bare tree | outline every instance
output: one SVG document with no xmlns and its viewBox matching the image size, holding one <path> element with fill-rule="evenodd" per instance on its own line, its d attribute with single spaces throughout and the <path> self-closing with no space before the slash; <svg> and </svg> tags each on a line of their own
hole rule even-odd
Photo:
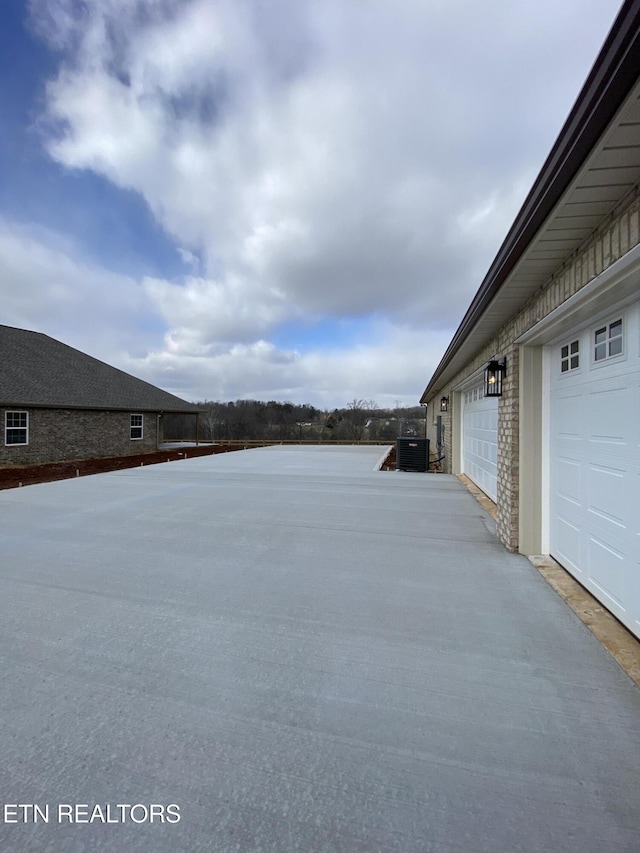
<svg viewBox="0 0 640 853">
<path fill-rule="evenodd" d="M 372 415 L 378 408 L 377 404 L 372 400 L 367 400 L 354 398 L 346 407 L 346 418 L 349 422 L 351 435 L 355 441 L 360 442 L 371 419 Z"/>
<path fill-rule="evenodd" d="M 221 407 L 219 403 L 214 401 L 204 401 L 203 406 L 203 410 L 200 416 L 200 421 L 212 442 L 216 440 L 216 428 L 222 424 L 221 416 Z M 219 430 L 218 435 L 219 438 Z"/>
</svg>

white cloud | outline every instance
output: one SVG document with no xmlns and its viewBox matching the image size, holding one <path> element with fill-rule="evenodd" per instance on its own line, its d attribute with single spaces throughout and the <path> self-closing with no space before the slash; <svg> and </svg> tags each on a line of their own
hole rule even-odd
<svg viewBox="0 0 640 853">
<path fill-rule="evenodd" d="M 520 3 L 502 0 L 480 6 L 472 0 L 347 3 L 342 0 L 274 0 L 268 4 L 215 0 L 86 0 L 79 16 L 73 0 L 31 0 L 33 25 L 62 53 L 60 72 L 47 86 L 48 151 L 63 167 L 93 170 L 119 186 L 139 192 L 194 272 L 181 282 L 149 277 L 134 287 L 138 297 L 167 327 L 141 367 L 157 377 L 169 374 L 197 397 L 285 392 L 298 397 L 395 395 L 401 377 L 414 376 L 416 399 L 436 362 L 435 340 L 441 352 L 490 263 L 558 131 L 617 9 L 614 0 Z M 367 317 L 375 314 L 388 319 L 381 341 L 332 354 L 283 353 L 267 342 L 280 323 L 307 317 Z M 219 391 L 204 388 L 205 378 Z"/>
<path fill-rule="evenodd" d="M 180 284 L 164 280 L 148 278 L 144 280 L 144 289 L 150 300 L 168 324 L 174 329 L 173 341 L 180 340 L 183 349 L 189 341 L 200 347 L 208 343 L 252 340 L 261 335 L 262 330 L 272 327 L 290 315 L 290 310 L 276 293 L 262 293 L 260 301 L 255 299 L 255 292 L 246 279 L 229 276 L 223 282 L 202 278 L 190 277 Z"/>
<path fill-rule="evenodd" d="M 449 331 L 426 336 L 420 332 L 383 323 L 378 328 L 370 343 L 355 346 L 299 352 L 294 350 L 284 351 L 265 341 L 225 346 L 215 345 L 200 353 L 172 351 L 170 347 L 151 353 L 144 359 L 131 360 L 124 368 L 189 399 L 276 399 L 311 403 L 322 408 L 342 407 L 355 397 L 376 400 L 380 406 L 394 406 L 398 400 L 404 405 L 415 405 L 425 383 L 424 364 L 435 364 L 440 353 L 448 341 Z"/>
<path fill-rule="evenodd" d="M 0 219 L 0 281 L 2 285 L 1 323 L 47 333 L 89 353 L 114 363 L 128 352 L 140 356 L 146 354 L 150 343 L 157 338 L 158 321 L 154 322 L 151 307 L 140 285 L 134 278 L 110 272 L 80 258 L 76 246 L 50 231 L 19 226 Z"/>
<path fill-rule="evenodd" d="M 177 300 L 174 313 L 171 306 L 177 286 L 165 280 L 141 280 L 111 273 L 79 258 L 77 247 L 52 232 L 18 227 L 0 220 L 0 280 L 12 285 L 3 289 L 2 323 L 43 332 L 187 399 L 286 399 L 331 408 L 362 396 L 376 399 L 380 404 L 415 403 L 415 390 L 424 381 L 424 362 L 433 364 L 449 333 L 428 336 L 382 322 L 371 330 L 371 342 L 351 348 L 312 349 L 303 354 L 294 350 L 284 350 L 263 339 L 206 342 L 212 335 L 198 332 L 197 313 L 202 304 L 196 291 L 208 284 L 197 279 L 188 280 L 185 290 L 195 292 L 193 300 Z M 165 310 L 184 324 L 168 328 L 154 312 L 154 301 L 162 304 L 166 297 Z M 206 325 L 215 313 L 215 306 L 201 314 Z"/>
<path fill-rule="evenodd" d="M 194 253 L 183 247 L 178 246 L 177 251 L 183 263 L 191 269 L 195 274 L 199 273 L 201 265 L 200 259 Z"/>
</svg>

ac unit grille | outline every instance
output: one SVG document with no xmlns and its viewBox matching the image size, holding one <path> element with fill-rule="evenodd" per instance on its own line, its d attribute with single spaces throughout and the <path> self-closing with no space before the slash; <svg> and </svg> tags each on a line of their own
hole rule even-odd
<svg viewBox="0 0 640 853">
<path fill-rule="evenodd" d="M 429 464 L 429 439 L 425 438 L 402 437 L 398 437 L 396 447 L 396 470 L 408 471 L 427 472 Z"/>
</svg>

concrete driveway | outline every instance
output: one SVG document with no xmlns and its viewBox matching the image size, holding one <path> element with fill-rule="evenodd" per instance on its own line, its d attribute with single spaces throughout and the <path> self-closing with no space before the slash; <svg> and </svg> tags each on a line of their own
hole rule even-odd
<svg viewBox="0 0 640 853">
<path fill-rule="evenodd" d="M 219 455 L 0 492 L 0 792 L 0 849 L 10 851 L 150 851 L 276 851 L 527 853 L 638 853 L 640 834 L 640 691 L 525 558 L 507 553 L 495 539 L 492 520 L 454 477 L 373 471 L 384 448 L 275 448 Z"/>
</svg>

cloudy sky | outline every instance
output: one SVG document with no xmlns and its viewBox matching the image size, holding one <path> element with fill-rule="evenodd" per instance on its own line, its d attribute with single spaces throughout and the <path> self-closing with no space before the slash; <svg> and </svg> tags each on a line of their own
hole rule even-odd
<svg viewBox="0 0 640 853">
<path fill-rule="evenodd" d="M 376 400 L 379 405 L 415 404 L 491 262 L 562 125 L 618 11 L 620 0 L 285 0 L 1 0 L 0 13 L 0 322 L 46 333 L 187 399 L 280 399 L 334 408 L 356 397 Z"/>
</svg>

